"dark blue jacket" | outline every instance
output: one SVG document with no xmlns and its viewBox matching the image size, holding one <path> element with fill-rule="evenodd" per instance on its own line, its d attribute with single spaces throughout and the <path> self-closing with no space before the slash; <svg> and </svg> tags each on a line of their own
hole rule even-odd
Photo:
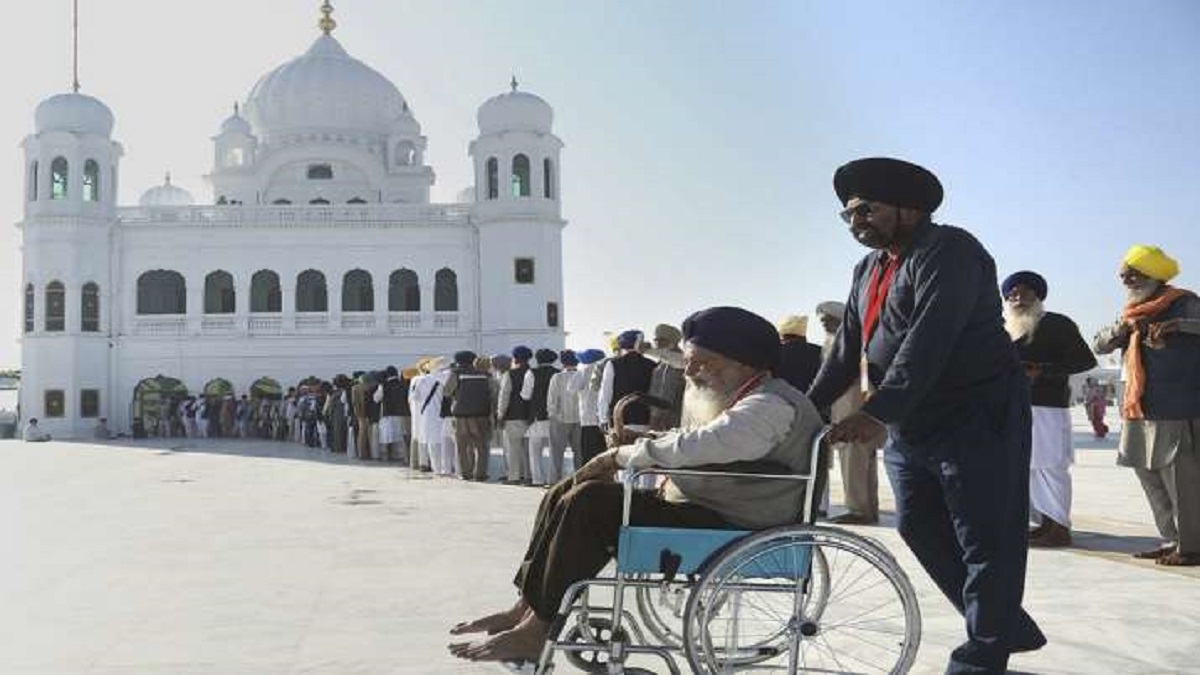
<svg viewBox="0 0 1200 675">
<path fill-rule="evenodd" d="M 1012 386 L 1028 387 L 1011 340 L 1004 329 L 994 260 L 972 235 L 957 227 L 927 223 L 918 227 L 911 244 L 903 252 L 875 331 L 865 351 L 870 381 L 876 391 L 862 408 L 908 442 L 917 442 L 962 425 L 990 425 L 998 430 L 1005 424 Z M 860 361 L 864 351 L 861 338 L 862 322 L 872 270 L 887 254 L 876 250 L 857 263 L 842 325 L 830 353 L 808 394 L 817 407 L 827 406 L 851 385 L 860 386 Z"/>
</svg>

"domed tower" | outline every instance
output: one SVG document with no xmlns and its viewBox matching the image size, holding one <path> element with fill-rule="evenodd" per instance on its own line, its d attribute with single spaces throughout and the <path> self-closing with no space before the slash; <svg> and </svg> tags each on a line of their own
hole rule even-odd
<svg viewBox="0 0 1200 675">
<path fill-rule="evenodd" d="M 39 418 L 42 427 L 57 438 L 85 435 L 96 417 L 106 416 L 114 402 L 109 400 L 109 336 L 113 305 L 110 284 L 111 236 L 116 217 L 118 164 L 123 148 L 111 138 L 114 121 L 111 111 L 98 99 L 76 92 L 51 96 L 35 109 L 35 132 L 24 139 L 26 185 L 24 219 L 19 225 L 23 238 L 23 324 L 21 408 L 24 419 Z"/>
<path fill-rule="evenodd" d="M 480 309 L 482 340 L 486 351 L 503 351 L 522 341 L 554 348 L 561 347 L 565 336 L 563 330 L 561 232 L 566 223 L 561 217 L 559 181 L 559 158 L 563 143 L 552 131 L 553 109 L 539 96 L 519 90 L 514 76 L 510 91 L 487 100 L 478 111 L 479 136 L 469 146 L 475 169 L 475 197 L 471 213 L 479 231 L 481 264 Z"/>
<path fill-rule="evenodd" d="M 254 203 L 255 188 L 253 172 L 258 146 L 258 139 L 254 134 L 250 124 L 241 114 L 239 105 L 235 102 L 233 114 L 222 123 L 219 134 L 213 137 L 214 149 L 214 167 L 210 179 L 213 185 L 216 201 L 227 203 L 231 201 L 244 202 L 247 197 Z"/>
</svg>

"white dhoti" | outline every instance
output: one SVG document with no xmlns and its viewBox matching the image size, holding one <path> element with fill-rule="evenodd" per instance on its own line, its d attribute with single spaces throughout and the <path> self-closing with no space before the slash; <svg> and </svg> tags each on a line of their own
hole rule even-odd
<svg viewBox="0 0 1200 675">
<path fill-rule="evenodd" d="M 1032 449 L 1030 479 L 1030 497 L 1032 510 L 1066 527 L 1070 528 L 1070 512 L 1072 496 L 1072 486 L 1069 470 L 1074 458 L 1070 413 L 1067 408 L 1058 408 L 1034 406 L 1032 410 Z"/>
</svg>

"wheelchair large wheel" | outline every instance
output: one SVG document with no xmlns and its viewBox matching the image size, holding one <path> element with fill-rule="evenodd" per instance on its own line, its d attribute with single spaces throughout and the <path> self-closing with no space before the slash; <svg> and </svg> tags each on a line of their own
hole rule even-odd
<svg viewBox="0 0 1200 675">
<path fill-rule="evenodd" d="M 693 590 L 684 614 L 684 652 L 694 672 L 712 674 L 742 671 L 793 673 L 804 671 L 834 672 L 905 673 L 915 660 L 920 639 L 920 616 L 915 594 L 905 574 L 878 545 L 848 532 L 824 527 L 798 526 L 771 530 L 752 535 L 723 551 L 711 562 Z"/>
<path fill-rule="evenodd" d="M 684 620 L 688 587 L 683 584 L 675 583 L 665 592 L 659 587 L 637 587 L 636 592 L 636 604 L 643 626 L 657 639 L 659 644 L 677 648 L 683 645 Z M 807 581 L 809 588 L 805 600 L 808 615 L 819 617 L 826 603 L 829 593 L 828 563 L 822 550 L 814 550 L 814 564 L 816 568 Z M 778 641 L 779 636 L 767 635 L 762 645 L 748 645 L 748 662 L 756 661 L 759 655 L 768 652 L 758 648 L 768 648 Z"/>
</svg>

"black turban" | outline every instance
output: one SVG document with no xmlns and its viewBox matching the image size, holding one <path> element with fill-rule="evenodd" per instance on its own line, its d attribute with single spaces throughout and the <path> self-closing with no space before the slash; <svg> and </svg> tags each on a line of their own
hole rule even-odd
<svg viewBox="0 0 1200 675">
<path fill-rule="evenodd" d="M 777 365 L 780 349 L 780 337 L 774 325 L 763 317 L 741 308 L 721 306 L 708 308 L 694 313 L 683 322 L 682 331 L 684 339 L 692 344 L 715 352 L 745 365 L 764 370 L 771 370 Z"/>
<path fill-rule="evenodd" d="M 552 364 L 557 360 L 558 354 L 554 350 L 543 348 L 536 351 L 536 360 L 538 364 Z"/>
<path fill-rule="evenodd" d="M 476 360 L 477 356 L 474 352 L 467 350 L 455 352 L 453 359 L 455 363 L 461 366 L 472 366 Z"/>
<path fill-rule="evenodd" d="M 1007 297 L 1013 288 L 1018 285 L 1024 285 L 1033 291 L 1039 300 L 1045 301 L 1048 293 L 1048 288 L 1046 280 L 1040 275 L 1035 272 L 1025 270 L 1017 272 L 1011 275 L 1004 280 L 1001 288 L 1003 296 Z"/>
<path fill-rule="evenodd" d="M 935 175 L 927 169 L 902 160 L 890 158 L 865 158 L 852 161 L 838 168 L 834 176 L 834 189 L 843 206 L 853 197 L 917 210 L 926 213 L 933 213 L 943 200 L 943 187 Z"/>
<path fill-rule="evenodd" d="M 532 350 L 528 347 L 522 345 L 520 346 L 514 347 L 511 353 L 513 361 L 514 360 L 522 362 L 527 362 L 533 355 Z"/>
</svg>

